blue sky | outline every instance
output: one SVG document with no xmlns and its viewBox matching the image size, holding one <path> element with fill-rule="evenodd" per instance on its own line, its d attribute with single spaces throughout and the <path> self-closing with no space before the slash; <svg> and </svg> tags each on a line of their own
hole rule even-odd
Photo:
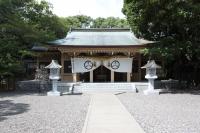
<svg viewBox="0 0 200 133">
<path fill-rule="evenodd" d="M 53 4 L 53 11 L 56 15 L 64 17 L 68 16 L 79 15 L 87 15 L 93 17 L 91 18 L 103 17 L 107 17 L 111 16 L 123 18 L 126 17 L 122 14 L 121 10 L 123 6 L 123 0 L 45 0 Z"/>
</svg>

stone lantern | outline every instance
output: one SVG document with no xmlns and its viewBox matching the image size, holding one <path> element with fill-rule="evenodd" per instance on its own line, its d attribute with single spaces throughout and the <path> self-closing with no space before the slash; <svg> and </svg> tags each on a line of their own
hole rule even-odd
<svg viewBox="0 0 200 133">
<path fill-rule="evenodd" d="M 148 89 L 144 91 L 145 96 L 146 95 L 153 94 L 159 94 L 159 91 L 155 90 L 154 89 L 154 80 L 157 79 L 156 70 L 157 68 L 161 68 L 161 66 L 157 65 L 154 60 L 151 60 L 147 62 L 147 64 L 140 68 L 144 68 L 146 69 L 146 73 L 145 78 L 148 79 Z"/>
<path fill-rule="evenodd" d="M 46 94 L 49 96 L 59 96 L 62 94 L 58 91 L 57 90 L 57 82 L 60 78 L 60 68 L 63 67 L 56 62 L 58 61 L 52 60 L 52 61 L 48 66 L 44 67 L 51 70 L 50 71 L 49 79 L 53 80 L 52 81 L 52 91 L 50 91 Z"/>
</svg>

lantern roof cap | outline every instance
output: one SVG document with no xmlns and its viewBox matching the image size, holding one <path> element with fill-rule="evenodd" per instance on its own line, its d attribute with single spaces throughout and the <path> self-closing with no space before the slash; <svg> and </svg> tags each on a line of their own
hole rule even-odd
<svg viewBox="0 0 200 133">
<path fill-rule="evenodd" d="M 62 66 L 58 64 L 56 60 L 52 60 L 52 62 L 47 66 L 44 68 L 50 68 L 48 69 L 55 68 L 61 68 Z"/>
<path fill-rule="evenodd" d="M 146 65 L 145 65 L 142 67 L 140 68 L 161 68 L 161 66 L 157 65 L 154 60 L 149 60 Z"/>
</svg>

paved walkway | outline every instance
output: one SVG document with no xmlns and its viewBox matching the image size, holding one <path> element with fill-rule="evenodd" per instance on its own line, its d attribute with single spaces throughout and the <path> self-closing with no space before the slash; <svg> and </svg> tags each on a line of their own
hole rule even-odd
<svg viewBox="0 0 200 133">
<path fill-rule="evenodd" d="M 107 93 L 98 93 L 96 94 L 92 94 L 92 97 L 88 112 L 84 126 L 82 133 L 144 133 L 144 131 L 143 130 L 131 115 L 121 103 L 115 95 Z"/>
</svg>

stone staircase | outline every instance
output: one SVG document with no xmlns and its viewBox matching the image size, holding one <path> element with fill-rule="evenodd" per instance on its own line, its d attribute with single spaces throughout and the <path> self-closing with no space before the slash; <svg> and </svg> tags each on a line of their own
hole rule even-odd
<svg viewBox="0 0 200 133">
<path fill-rule="evenodd" d="M 136 88 L 134 83 L 118 83 L 114 82 L 116 83 L 82 83 L 74 86 L 74 91 L 77 92 L 114 92 L 112 91 L 117 92 L 136 92 Z"/>
</svg>

